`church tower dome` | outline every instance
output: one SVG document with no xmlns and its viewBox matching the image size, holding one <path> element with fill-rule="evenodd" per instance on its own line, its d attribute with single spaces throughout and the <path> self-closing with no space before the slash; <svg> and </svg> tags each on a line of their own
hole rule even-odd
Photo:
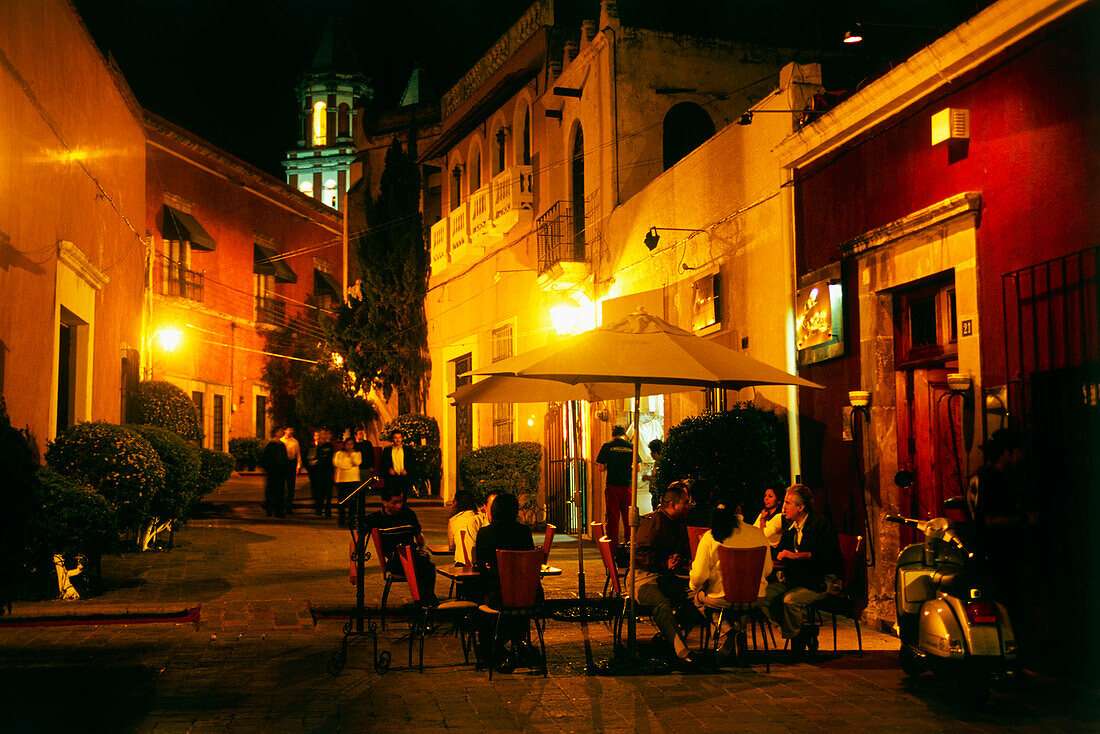
<svg viewBox="0 0 1100 734">
<path fill-rule="evenodd" d="M 317 52 L 308 71 L 302 78 L 296 90 L 296 95 L 300 103 L 301 136 L 297 149 L 289 152 L 284 163 L 289 184 L 300 191 L 338 210 L 343 209 L 349 182 L 349 170 L 355 154 L 354 139 L 356 110 L 374 95 L 345 30 L 334 18 L 329 18 Z"/>
</svg>

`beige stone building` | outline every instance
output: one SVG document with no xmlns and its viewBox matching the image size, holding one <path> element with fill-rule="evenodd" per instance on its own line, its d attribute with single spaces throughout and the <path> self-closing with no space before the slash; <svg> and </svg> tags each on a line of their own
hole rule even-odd
<svg viewBox="0 0 1100 734">
<path fill-rule="evenodd" d="M 590 462 L 616 422 L 628 424 L 629 400 L 618 404 L 526 404 L 453 407 L 447 398 L 470 370 L 624 315 L 640 305 L 680 326 L 786 369 L 794 365 L 788 330 L 793 277 L 789 234 L 790 202 L 771 148 L 793 129 L 795 114 L 818 88 L 817 67 L 786 67 L 783 54 L 738 44 L 630 27 L 619 19 L 613 3 L 603 2 L 601 16 L 573 28 L 556 22 L 553 3 L 537 2 L 442 99 L 442 130 L 432 146 L 421 150 L 422 161 L 442 169 L 441 212 L 425 211 L 431 230 L 432 275 L 426 306 L 433 371 L 428 411 L 439 420 L 443 439 L 445 498 L 455 492 L 457 461 L 471 448 L 514 441 L 536 441 L 544 446 L 545 480 L 541 500 L 549 521 L 568 527 L 603 517 L 601 478 Z M 643 398 L 642 440 L 660 436 L 683 417 L 737 398 L 786 407 L 791 398 L 783 388 L 738 395 L 691 393 Z M 585 499 L 583 517 L 567 504 L 573 465 L 579 465 Z M 742 114 L 755 109 L 751 126 Z"/>
</svg>

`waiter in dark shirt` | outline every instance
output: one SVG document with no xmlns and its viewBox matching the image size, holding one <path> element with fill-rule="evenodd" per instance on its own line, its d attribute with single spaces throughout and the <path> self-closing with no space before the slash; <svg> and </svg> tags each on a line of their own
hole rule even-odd
<svg viewBox="0 0 1100 734">
<path fill-rule="evenodd" d="M 436 600 L 435 587 L 435 568 L 423 550 L 425 543 L 421 525 L 415 512 L 407 507 L 405 494 L 399 489 L 387 484 L 381 489 L 382 509 L 366 516 L 364 531 L 369 535 L 373 529 L 386 530 L 408 529 L 404 532 L 382 533 L 382 549 L 383 559 L 379 559 L 391 573 L 404 574 L 396 549 L 399 545 L 412 544 L 417 552 L 413 554 L 417 582 L 423 601 L 428 604 L 434 604 Z"/>
<path fill-rule="evenodd" d="M 612 440 L 602 445 L 595 461 L 607 471 L 605 491 L 605 531 L 610 541 L 613 554 L 618 543 L 620 517 L 624 531 L 624 538 L 629 538 L 629 511 L 631 500 L 631 476 L 633 469 L 633 444 L 625 439 L 626 429 L 622 426 L 616 425 L 612 430 Z"/>
</svg>

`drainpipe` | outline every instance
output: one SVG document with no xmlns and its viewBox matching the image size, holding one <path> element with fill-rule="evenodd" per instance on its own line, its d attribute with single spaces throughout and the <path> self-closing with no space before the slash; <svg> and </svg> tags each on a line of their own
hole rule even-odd
<svg viewBox="0 0 1100 734">
<path fill-rule="evenodd" d="M 794 177 L 792 168 L 784 168 L 782 172 L 782 182 L 780 200 L 781 211 L 784 267 L 788 283 L 785 323 L 785 330 L 788 336 L 786 343 L 786 370 L 792 374 L 798 374 L 797 351 L 795 340 L 795 304 L 797 289 L 794 189 L 793 183 Z M 798 482 L 801 475 L 798 388 L 790 385 L 787 389 L 790 476 L 792 482 Z"/>
</svg>

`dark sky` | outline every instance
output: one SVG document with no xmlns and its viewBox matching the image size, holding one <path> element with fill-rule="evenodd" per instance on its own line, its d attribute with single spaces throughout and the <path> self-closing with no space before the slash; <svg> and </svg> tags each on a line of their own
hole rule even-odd
<svg viewBox="0 0 1100 734">
<path fill-rule="evenodd" d="M 113 55 L 140 103 L 151 111 L 282 179 L 281 161 L 298 139 L 297 105 L 293 87 L 312 60 L 329 14 L 344 22 L 379 102 L 395 107 L 415 62 L 429 68 L 436 91 L 441 93 L 485 51 L 529 4 L 529 0 L 254 0 L 75 0 L 75 5 L 102 51 Z"/>
<path fill-rule="evenodd" d="M 375 92 L 375 103 L 387 107 L 396 106 L 413 65 L 423 64 L 437 93 L 445 92 L 520 15 L 532 0 L 73 0 L 102 51 L 113 55 L 140 103 L 149 110 L 282 179 L 281 161 L 298 140 L 298 118 L 294 87 L 315 54 L 327 17 L 336 16 L 344 24 Z M 843 28 L 856 18 L 938 25 L 920 30 L 894 28 L 890 45 L 876 49 L 869 43 L 855 52 L 878 55 L 868 69 L 908 54 L 929 37 L 961 20 L 992 0 L 617 0 L 623 23 L 804 49 L 812 58 L 838 50 Z M 600 0 L 555 0 L 557 18 L 578 29 L 581 17 L 598 18 Z M 838 90 L 851 82 L 844 80 L 831 85 L 827 73 L 826 84 Z"/>
</svg>

